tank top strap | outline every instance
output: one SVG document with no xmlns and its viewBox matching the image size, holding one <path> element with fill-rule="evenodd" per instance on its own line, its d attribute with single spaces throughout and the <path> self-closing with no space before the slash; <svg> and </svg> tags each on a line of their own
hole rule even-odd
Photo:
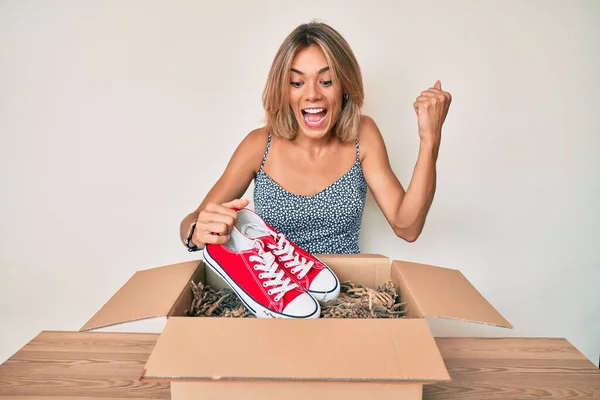
<svg viewBox="0 0 600 400">
<path fill-rule="evenodd" d="M 356 160 L 359 161 L 360 159 L 359 141 L 358 136 L 357 135 L 356 141 L 355 139 L 356 153 Z"/>
<path fill-rule="evenodd" d="M 268 135 L 268 139 L 266 147 L 261 164 L 260 169 L 262 169 L 266 161 L 267 156 L 270 148 L 272 137 L 271 132 L 269 132 Z"/>
</svg>

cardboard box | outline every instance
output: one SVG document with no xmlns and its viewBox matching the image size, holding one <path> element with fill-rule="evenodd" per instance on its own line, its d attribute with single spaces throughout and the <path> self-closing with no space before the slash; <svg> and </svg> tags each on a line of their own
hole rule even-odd
<svg viewBox="0 0 600 400">
<path fill-rule="evenodd" d="M 137 272 L 85 325 L 82 330 L 140 331 L 135 321 L 155 321 L 153 329 L 160 330 L 161 334 L 141 374 L 142 381 L 170 381 L 172 399 L 283 399 L 289 400 L 332 399 L 399 398 L 413 400 L 421 399 L 423 385 L 451 380 L 425 318 L 435 316 L 511 328 L 511 324 L 495 310 L 458 270 L 395 260 L 379 255 L 324 255 L 319 257 L 333 269 L 341 281 L 349 280 L 372 288 L 391 280 L 398 290 L 401 300 L 407 303 L 407 316 L 399 319 L 310 319 L 294 320 L 282 319 L 185 317 L 184 313 L 190 307 L 192 298 L 190 281 L 202 281 L 218 289 L 225 284 L 199 261 L 186 262 Z"/>
</svg>

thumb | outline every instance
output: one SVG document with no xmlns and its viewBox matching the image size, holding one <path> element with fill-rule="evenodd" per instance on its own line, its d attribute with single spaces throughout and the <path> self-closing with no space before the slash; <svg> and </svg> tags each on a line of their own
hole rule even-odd
<svg viewBox="0 0 600 400">
<path fill-rule="evenodd" d="M 442 88 L 441 89 L 441 84 L 440 80 L 437 80 L 434 86 L 434 88 L 441 90 Z"/>
<path fill-rule="evenodd" d="M 236 199 L 226 203 L 221 204 L 225 207 L 234 209 L 238 210 L 241 209 L 245 207 L 249 204 L 249 200 L 247 199 Z"/>
</svg>

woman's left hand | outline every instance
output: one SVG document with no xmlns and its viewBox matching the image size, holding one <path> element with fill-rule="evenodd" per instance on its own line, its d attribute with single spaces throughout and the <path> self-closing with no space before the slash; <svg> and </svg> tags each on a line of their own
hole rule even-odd
<svg viewBox="0 0 600 400">
<path fill-rule="evenodd" d="M 418 120 L 418 125 L 419 135 L 422 141 L 432 144 L 435 146 L 439 146 L 441 139 L 441 134 L 442 126 L 446 118 L 452 98 L 451 94 L 442 90 L 439 79 L 432 87 L 422 92 L 413 104 Z"/>
</svg>

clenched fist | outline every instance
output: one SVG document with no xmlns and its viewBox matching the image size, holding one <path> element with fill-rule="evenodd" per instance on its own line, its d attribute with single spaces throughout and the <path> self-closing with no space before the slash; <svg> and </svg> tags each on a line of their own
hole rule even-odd
<svg viewBox="0 0 600 400">
<path fill-rule="evenodd" d="M 452 98 L 451 94 L 442 90 L 441 83 L 439 80 L 432 87 L 422 92 L 413 104 L 413 106 L 417 115 L 419 135 L 422 140 L 435 146 L 439 146 L 441 139 L 441 134 L 442 126 L 446 118 Z"/>
</svg>

